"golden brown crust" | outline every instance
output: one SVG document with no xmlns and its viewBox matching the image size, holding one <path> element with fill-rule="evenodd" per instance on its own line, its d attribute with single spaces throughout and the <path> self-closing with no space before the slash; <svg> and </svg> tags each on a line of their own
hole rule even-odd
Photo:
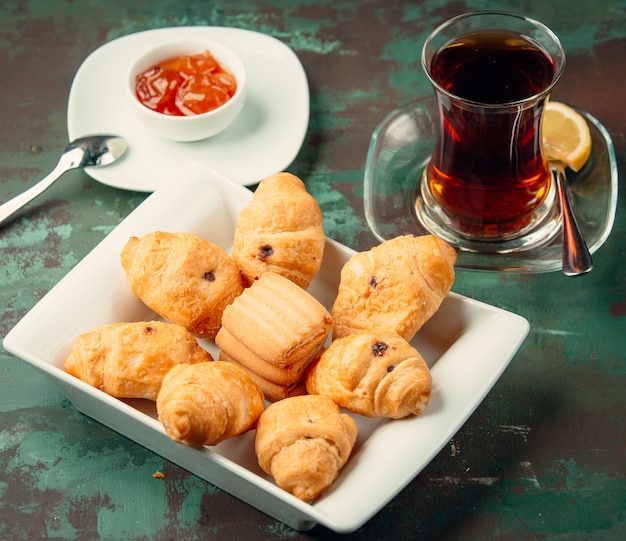
<svg viewBox="0 0 626 541">
<path fill-rule="evenodd" d="M 311 501 L 322 495 L 334 481 L 351 454 L 357 435 L 357 428 L 355 422 L 349 415 L 341 413 L 339 408 L 330 398 L 314 395 L 305 395 L 285 399 L 275 403 L 268 407 L 258 420 L 255 443 L 255 449 L 260 466 L 267 473 L 271 475 L 279 486 L 304 501 Z"/>
<path fill-rule="evenodd" d="M 436 312 L 452 286 L 454 279 L 454 264 L 456 260 L 456 253 L 453 248 L 437 237 L 430 235 L 417 237 L 406 235 L 386 241 L 368 251 L 355 254 L 343 267 L 337 296 L 332 309 L 332 315 L 335 322 L 334 339 L 364 330 L 371 330 L 383 332 L 395 332 L 410 341 L 423 324 Z"/>
<path fill-rule="evenodd" d="M 275 401 L 304 392 L 303 375 L 307 366 L 322 353 L 326 340 L 332 329 L 333 323 L 329 313 L 313 296 L 287 278 L 272 272 L 266 272 L 237 298 L 224 312 L 222 320 L 223 325 L 214 340 L 220 349 L 220 359 L 236 362 L 248 371 L 270 401 Z"/>
<path fill-rule="evenodd" d="M 211 355 L 200 346 L 192 335 L 181 326 L 157 321 L 150 322 L 135 322 L 111 324 L 81 335 L 74 344 L 64 363 L 65 370 L 72 375 L 113 396 L 121 398 L 143 398 L 155 400 L 166 373 L 174 366 L 180 363 L 193 363 L 213 361 Z"/>
<path fill-rule="evenodd" d="M 361 332 L 335 340 L 315 363 L 311 364 L 306 374 L 306 385 L 308 393 L 325 395 L 350 411 L 369 417 L 378 417 L 401 418 L 411 415 L 419 415 L 428 403 L 431 395 L 432 378 L 429 369 L 422 357 L 406 340 L 394 333 Z"/>
<path fill-rule="evenodd" d="M 235 230 L 232 257 L 239 266 L 249 285 L 264 273 L 269 271 L 277 273 L 289 279 L 300 286 L 306 288 L 321 266 L 325 242 L 325 236 L 322 224 L 322 213 L 315 199 L 307 192 L 303 182 L 297 177 L 288 173 L 279 173 L 265 179 L 259 184 L 249 205 L 240 213 Z"/>
<path fill-rule="evenodd" d="M 306 394 L 306 389 L 303 375 L 292 380 L 284 380 L 284 383 L 277 383 L 264 378 L 252 370 L 231 358 L 222 351 L 220 351 L 219 362 L 229 362 L 237 365 L 248 373 L 250 377 L 262 391 L 266 399 L 272 402 L 276 402 L 291 397 Z"/>
<path fill-rule="evenodd" d="M 221 326 L 221 317 L 224 309 L 243 289 L 240 272 L 236 264 L 219 246 L 191 233 L 170 233 L 156 231 L 140 238 L 130 237 L 121 254 L 121 263 L 127 273 L 131 289 L 145 304 L 166 320 L 182 325 L 196 336 L 203 338 L 213 338 Z"/>
<path fill-rule="evenodd" d="M 263 379 L 281 386 L 291 386 L 293 382 L 301 380 L 305 369 L 313 356 L 304 356 L 297 360 L 294 364 L 281 367 L 263 359 L 247 348 L 240 342 L 224 327 L 219 332 L 220 359 L 232 360 L 236 362 L 254 373 Z M 321 344 L 319 353 L 321 354 Z"/>
<path fill-rule="evenodd" d="M 224 311 L 222 322 L 225 329 L 250 351 L 267 362 L 280 367 L 290 366 L 304 358 L 315 356 L 320 350 L 333 326 L 332 318 L 326 309 L 311 295 L 282 276 L 270 272 L 265 274 L 248 288 Z M 216 342 L 221 348 L 219 333 Z"/>
<path fill-rule="evenodd" d="M 156 405 L 159 418 L 168 436 L 176 441 L 191 446 L 213 445 L 247 431 L 254 427 L 264 408 L 264 397 L 261 391 L 244 370 L 231 363 L 213 362 L 177 366 L 171 369 L 166 376 L 158 396 Z"/>
</svg>

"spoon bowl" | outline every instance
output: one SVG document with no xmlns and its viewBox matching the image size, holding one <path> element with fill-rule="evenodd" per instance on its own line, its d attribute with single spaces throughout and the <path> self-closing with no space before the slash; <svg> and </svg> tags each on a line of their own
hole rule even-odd
<svg viewBox="0 0 626 541">
<path fill-rule="evenodd" d="M 79 168 L 105 166 L 114 162 L 124 155 L 128 147 L 127 142 L 121 137 L 110 135 L 96 135 L 79 138 L 70 143 L 65 149 L 58 163 L 51 173 L 30 188 L 0 206 L 0 225 L 4 222 L 21 208 L 45 191 L 66 171 Z"/>
</svg>

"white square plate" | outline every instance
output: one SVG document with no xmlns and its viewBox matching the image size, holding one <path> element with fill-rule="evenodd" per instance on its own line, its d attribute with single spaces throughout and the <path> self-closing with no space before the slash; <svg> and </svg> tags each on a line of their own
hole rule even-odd
<svg viewBox="0 0 626 541">
<path fill-rule="evenodd" d="M 443 447 L 470 416 L 500 376 L 528 333 L 529 323 L 518 315 L 451 293 L 435 316 L 420 330 L 413 343 L 432 368 L 433 390 L 430 404 L 421 416 L 393 422 L 354 416 L 360 431 L 352 457 L 334 484 L 324 496 L 313 504 L 304 503 L 276 486 L 258 466 L 253 447 L 254 431 L 209 448 L 194 449 L 170 441 L 157 419 L 153 402 L 141 400 L 117 400 L 65 373 L 62 366 L 69 349 L 80 334 L 112 322 L 146 320 L 157 317 L 132 294 L 118 257 L 128 238 L 156 230 L 196 232 L 230 252 L 235 223 L 241 209 L 247 205 L 253 193 L 202 163 L 192 163 L 149 197 L 70 272 L 11 330 L 4 340 L 5 348 L 51 378 L 80 411 L 294 528 L 305 531 L 318 523 L 338 532 L 350 532 L 359 528 L 406 486 Z M 354 251 L 328 239 L 322 268 L 308 290 L 329 308 L 333 305 L 341 268 Z M 217 350 L 213 341 L 200 342 L 217 357 Z"/>
<path fill-rule="evenodd" d="M 124 189 L 151 192 L 173 177 L 191 160 L 200 160 L 227 174 L 229 178 L 242 185 L 251 185 L 289 165 L 298 153 L 306 134 L 310 115 L 308 82 L 303 66 L 294 51 L 276 38 L 246 29 L 209 26 L 193 26 L 153 29 L 127 35 L 106 43 L 91 53 L 80 66 L 73 80 L 68 101 L 67 126 L 70 139 L 98 133 L 110 133 L 122 136 L 127 140 L 130 149 L 124 159 L 102 168 L 86 168 L 86 173 L 102 183 Z M 134 59 L 149 48 L 174 40 L 203 39 L 223 44 L 238 54 L 245 66 L 248 89 L 246 100 L 241 113 L 234 123 L 220 134 L 201 141 L 183 144 L 161 138 L 145 126 L 132 111 L 125 92 L 126 73 Z"/>
</svg>

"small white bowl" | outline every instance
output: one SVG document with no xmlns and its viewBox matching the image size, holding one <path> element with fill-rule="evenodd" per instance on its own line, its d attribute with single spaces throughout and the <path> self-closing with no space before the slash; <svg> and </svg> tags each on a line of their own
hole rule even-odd
<svg viewBox="0 0 626 541">
<path fill-rule="evenodd" d="M 233 51 L 219 43 L 203 40 L 182 40 L 162 44 L 143 52 L 132 64 L 128 72 L 126 85 L 131 106 L 142 122 L 159 136 L 169 140 L 184 142 L 197 141 L 216 135 L 228 127 L 238 116 L 244 105 L 246 93 L 246 75 L 243 63 Z M 152 110 L 141 103 L 136 94 L 135 85 L 137 75 L 160 62 L 177 56 L 203 53 L 206 49 L 210 52 L 223 69 L 233 74 L 237 83 L 236 93 L 225 103 L 212 111 L 196 115 L 180 116 L 168 115 Z"/>
</svg>

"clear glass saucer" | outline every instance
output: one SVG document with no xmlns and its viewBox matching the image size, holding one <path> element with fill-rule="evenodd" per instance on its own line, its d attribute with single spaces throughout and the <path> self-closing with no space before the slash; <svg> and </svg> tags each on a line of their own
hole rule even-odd
<svg viewBox="0 0 626 541">
<path fill-rule="evenodd" d="M 365 167 L 364 186 L 364 204 L 366 220 L 374 235 L 381 241 L 405 234 L 423 235 L 429 233 L 418 220 L 415 211 L 415 203 L 423 173 L 434 147 L 438 122 L 438 115 L 435 98 L 431 97 L 413 102 L 388 114 L 374 131 L 369 148 Z M 577 110 L 587 119 L 592 137 L 592 152 L 587 164 L 578 172 L 567 172 L 575 215 L 591 252 L 597 251 L 607 239 L 613 226 L 617 204 L 618 188 L 617 164 L 613 144 L 607 131 L 599 121 L 585 111 Z M 505 253 L 484 253 L 459 250 L 456 267 L 460 269 L 507 272 L 549 272 L 561 269 L 562 253 L 562 241 L 560 233 L 549 242 L 535 248 Z"/>
</svg>

